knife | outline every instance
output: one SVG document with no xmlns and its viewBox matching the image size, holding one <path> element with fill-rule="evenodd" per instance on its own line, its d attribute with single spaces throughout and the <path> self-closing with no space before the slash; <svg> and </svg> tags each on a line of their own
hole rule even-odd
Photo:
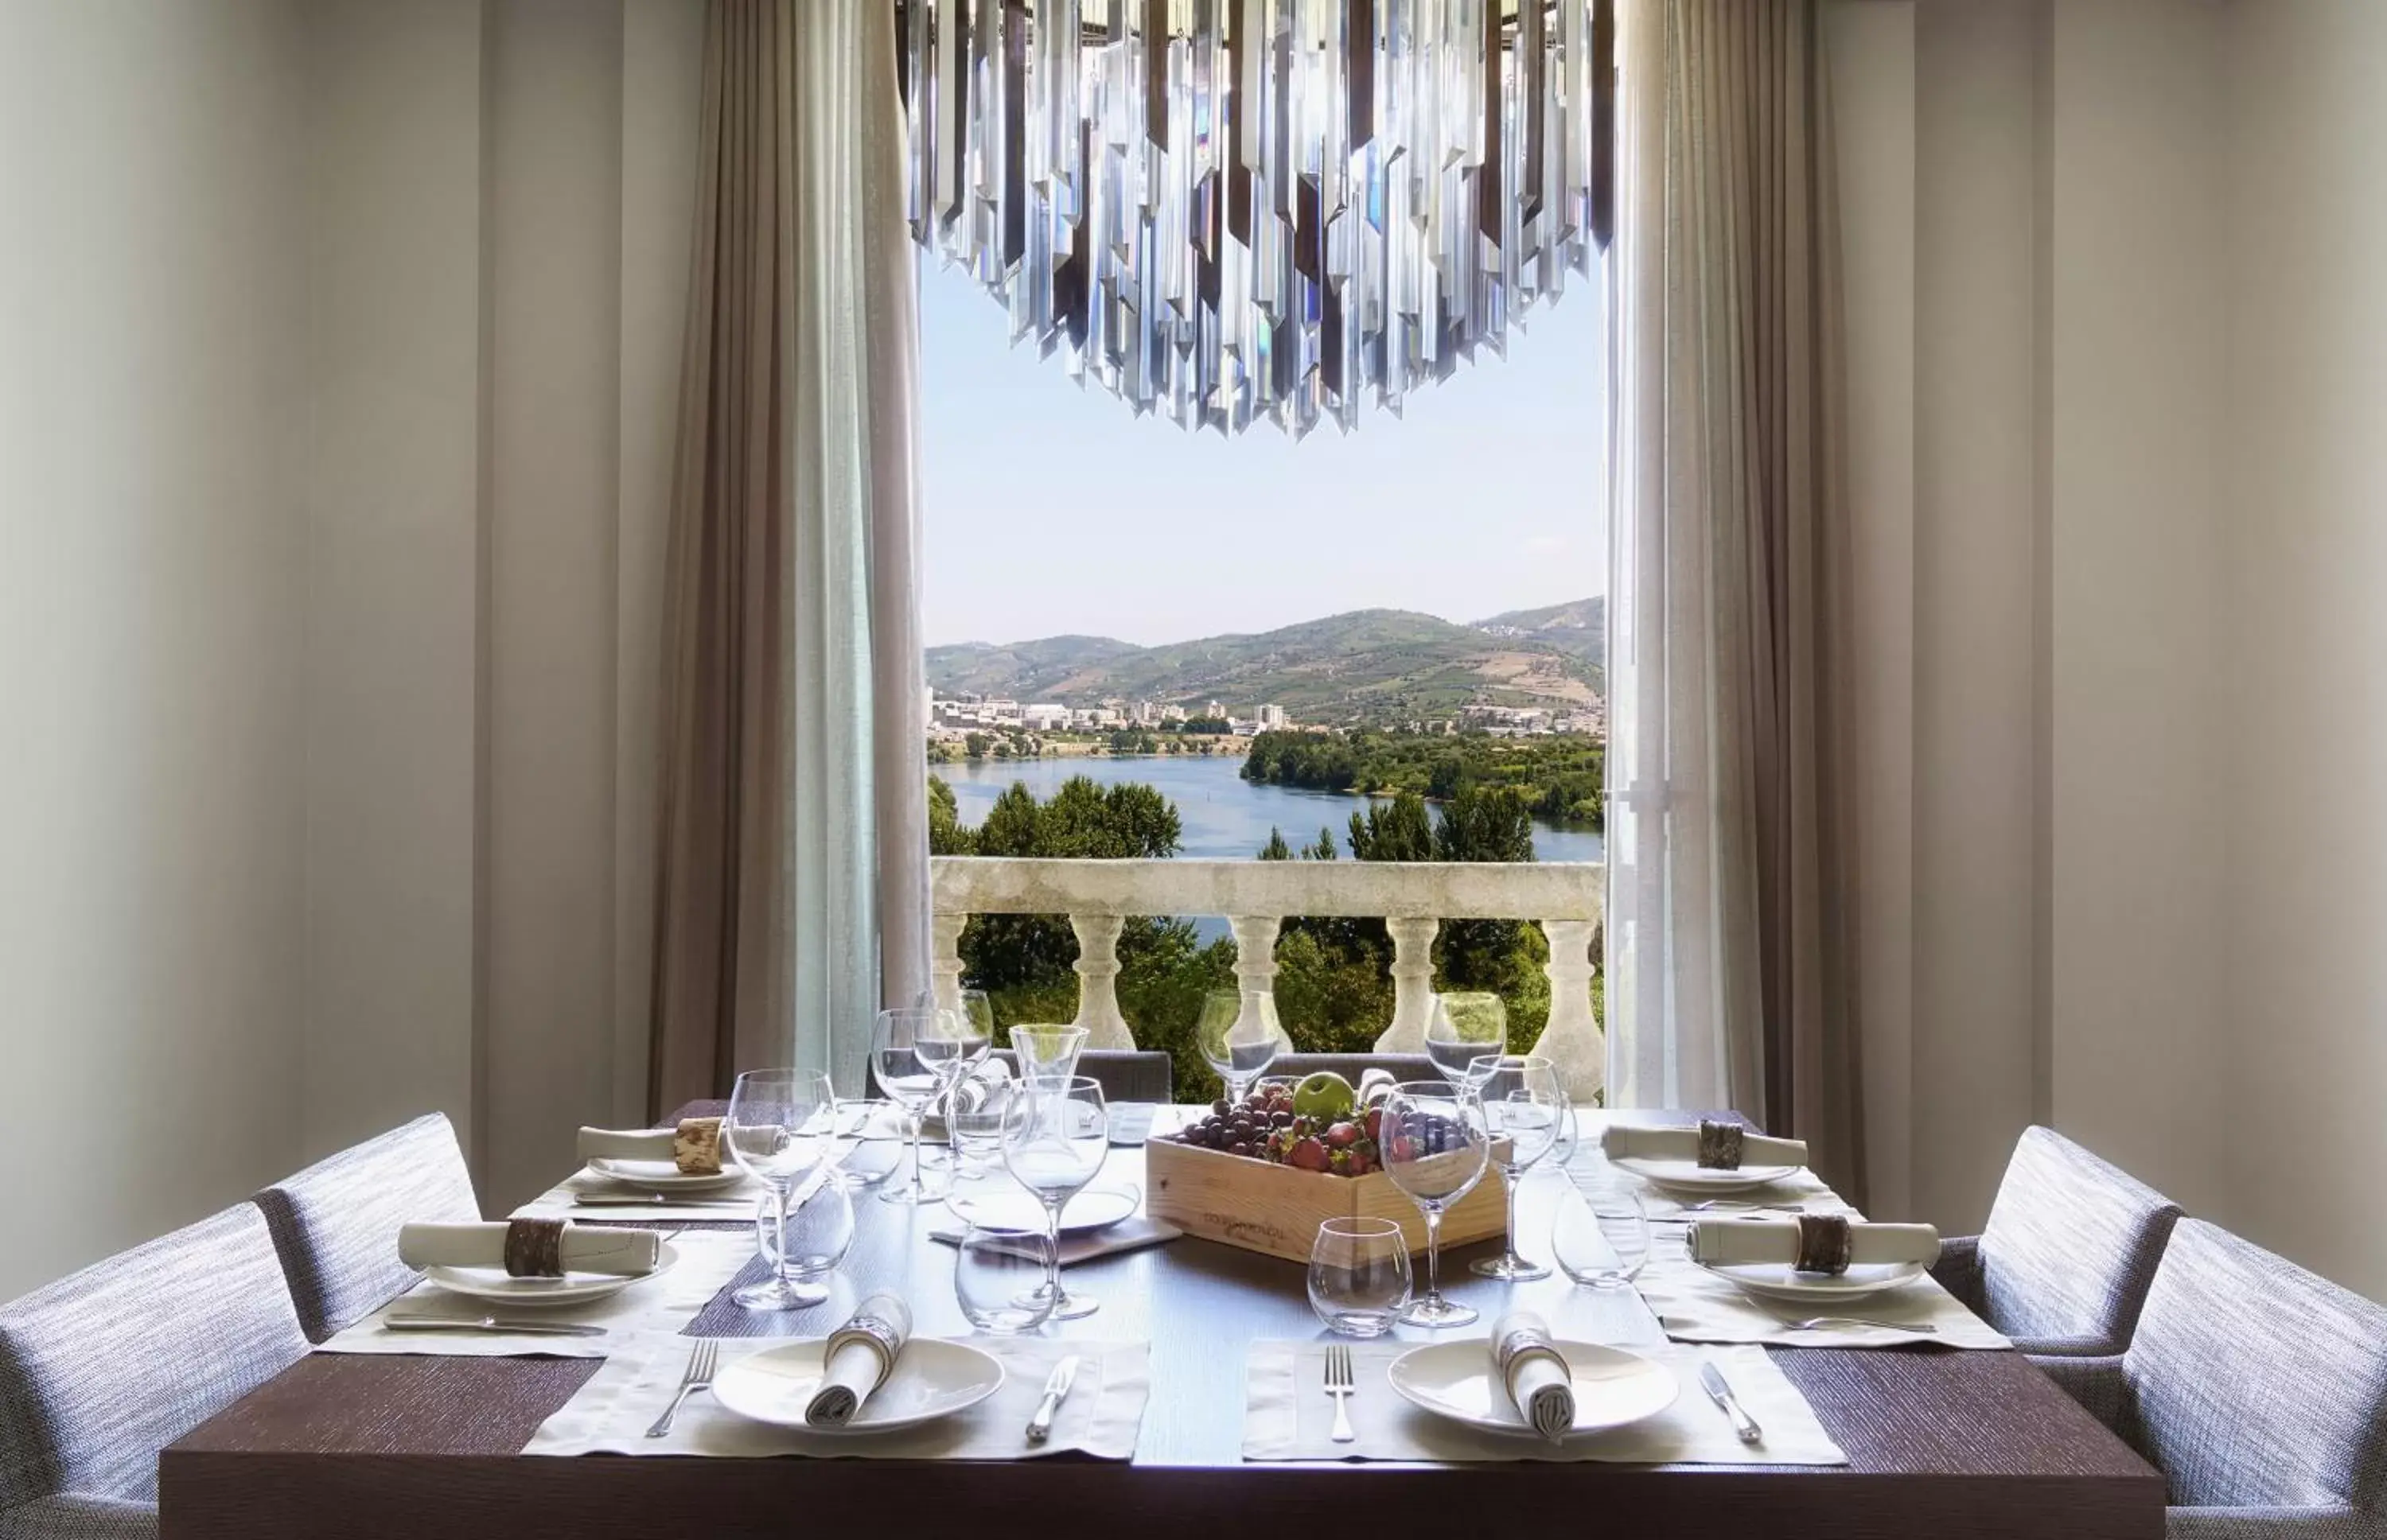
<svg viewBox="0 0 2387 1540">
<path fill-rule="evenodd" d="M 382 1330 L 395 1332 L 455 1332 L 502 1334 L 595 1337 L 607 1334 L 605 1328 L 577 1323 L 508 1319 L 492 1316 L 474 1318 L 456 1318 L 416 1315 L 393 1315 L 383 1318 Z"/>
<path fill-rule="evenodd" d="M 752 1206 L 752 1200 L 730 1198 L 687 1198 L 657 1193 L 585 1193 L 574 1196 L 573 1206 L 660 1206 L 714 1208 L 745 1208 Z"/>
<path fill-rule="evenodd" d="M 1711 1363 L 1702 1363 L 1699 1371 L 1700 1383 L 1712 1401 L 1727 1415 L 1740 1442 L 1751 1445 L 1761 1443 L 1763 1435 L 1761 1426 L 1749 1415 L 1718 1369 Z"/>
<path fill-rule="evenodd" d="M 1060 1404 L 1071 1389 L 1080 1363 L 1079 1356 L 1071 1355 L 1061 1359 L 1046 1382 L 1042 1398 L 1026 1429 L 1027 1441 L 1031 1445 L 1042 1445 L 1048 1437 Z"/>
</svg>

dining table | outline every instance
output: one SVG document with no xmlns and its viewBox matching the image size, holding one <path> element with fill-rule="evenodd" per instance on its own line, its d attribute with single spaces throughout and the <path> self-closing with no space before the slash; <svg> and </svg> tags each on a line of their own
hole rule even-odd
<svg viewBox="0 0 2387 1540">
<path fill-rule="evenodd" d="M 169 1540 L 488 1536 L 496 1540 L 631 1540 L 819 1533 L 827 1525 L 872 1535 L 936 1531 L 983 1540 L 1131 1528 L 1140 1540 L 1396 1531 L 1406 1535 L 1651 1534 L 1681 1540 L 2158 1539 L 2166 1527 L 2164 1478 L 2019 1353 L 1933 1347 L 1767 1347 L 1847 1459 L 1846 1465 L 1646 1465 L 1592 1462 L 1276 1462 L 1245 1459 L 1246 1354 L 1257 1342 L 1320 1338 L 1301 1264 L 1188 1236 L 1069 1268 L 1069 1292 L 1100 1300 L 1095 1315 L 1042 1329 L 1055 1337 L 1148 1342 L 1151 1391 L 1129 1460 L 1066 1455 L 1018 1460 L 544 1456 L 524 1448 L 603 1363 L 601 1357 L 309 1354 L 160 1453 L 160 1533 Z M 821 1337 L 880 1291 L 903 1297 L 921 1335 L 967 1336 L 954 1294 L 955 1251 L 931 1235 L 950 1213 L 880 1202 L 867 1190 L 855 1193 L 856 1235 L 823 1305 L 782 1313 L 750 1313 L 723 1301 L 697 1315 L 688 1331 L 715 1336 Z M 1504 1309 L 1534 1309 L 1560 1337 L 1632 1346 L 1665 1343 L 1665 1327 L 1633 1289 L 1580 1287 L 1563 1275 L 1516 1284 L 1471 1276 L 1468 1262 L 1498 1251 L 1489 1241 L 1443 1256 L 1444 1290 L 1483 1312 L 1479 1325 L 1438 1333 L 1396 1327 L 1410 1341 L 1483 1334 Z M 1563 1176 L 1544 1172 L 1520 1185 L 1518 1231 L 1523 1250 L 1547 1261 Z M 1111 1150 L 1101 1181 L 1141 1183 L 1143 1149 Z M 722 1104 L 696 1103 L 667 1119 L 720 1113 Z M 751 1229 L 735 1214 L 715 1226 Z"/>
</svg>

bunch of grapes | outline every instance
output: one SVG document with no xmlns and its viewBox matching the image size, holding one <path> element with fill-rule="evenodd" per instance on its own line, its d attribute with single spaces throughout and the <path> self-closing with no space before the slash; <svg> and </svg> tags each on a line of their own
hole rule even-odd
<svg viewBox="0 0 2387 1540">
<path fill-rule="evenodd" d="M 1358 1177 L 1383 1168 L 1377 1142 L 1381 1111 L 1373 1106 L 1329 1122 L 1295 1113 L 1292 1092 L 1282 1084 L 1259 1087 L 1238 1104 L 1222 1099 L 1213 1104 L 1210 1115 L 1190 1126 L 1178 1138 L 1185 1143 L 1311 1171 Z"/>
</svg>

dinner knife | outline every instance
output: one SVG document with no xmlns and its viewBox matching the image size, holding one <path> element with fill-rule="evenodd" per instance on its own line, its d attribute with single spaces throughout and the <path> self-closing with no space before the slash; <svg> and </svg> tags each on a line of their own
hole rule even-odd
<svg viewBox="0 0 2387 1540">
<path fill-rule="evenodd" d="M 1747 1412 L 1719 1370 L 1711 1363 L 1702 1363 L 1699 1371 L 1699 1380 L 1708 1395 L 1730 1419 L 1736 1434 L 1744 1445 L 1755 1445 L 1762 1441 L 1762 1429 Z"/>
<path fill-rule="evenodd" d="M 656 1206 L 740 1209 L 752 1206 L 752 1199 L 719 1198 L 688 1198 L 658 1193 L 583 1193 L 573 1198 L 573 1206 Z"/>
<path fill-rule="evenodd" d="M 509 1319 L 491 1316 L 476 1318 L 459 1318 L 413 1315 L 393 1315 L 383 1318 L 383 1330 L 397 1332 L 453 1332 L 499 1334 L 594 1337 L 607 1335 L 606 1328 L 578 1323 Z"/>
<path fill-rule="evenodd" d="M 1047 1380 L 1042 1398 L 1026 1429 L 1026 1438 L 1030 1445 L 1042 1445 L 1048 1438 L 1060 1404 L 1071 1389 L 1080 1365 L 1080 1357 L 1071 1354 L 1062 1359 Z"/>
</svg>

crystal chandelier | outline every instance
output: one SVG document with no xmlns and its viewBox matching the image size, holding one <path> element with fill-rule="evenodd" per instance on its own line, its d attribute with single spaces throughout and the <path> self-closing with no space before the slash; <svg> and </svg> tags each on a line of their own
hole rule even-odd
<svg viewBox="0 0 2387 1540">
<path fill-rule="evenodd" d="M 1231 434 L 1265 419 L 1299 437 L 1327 418 L 1350 430 L 1368 394 L 1396 415 L 1408 393 L 1447 375 L 1481 346 L 1503 352 L 1508 327 L 1538 301 L 1557 298 L 1608 236 L 1610 0 L 910 0 L 904 20 L 909 123 L 908 211 L 916 241 L 967 271 L 1009 311 L 1011 331 L 1145 411 Z"/>
</svg>

